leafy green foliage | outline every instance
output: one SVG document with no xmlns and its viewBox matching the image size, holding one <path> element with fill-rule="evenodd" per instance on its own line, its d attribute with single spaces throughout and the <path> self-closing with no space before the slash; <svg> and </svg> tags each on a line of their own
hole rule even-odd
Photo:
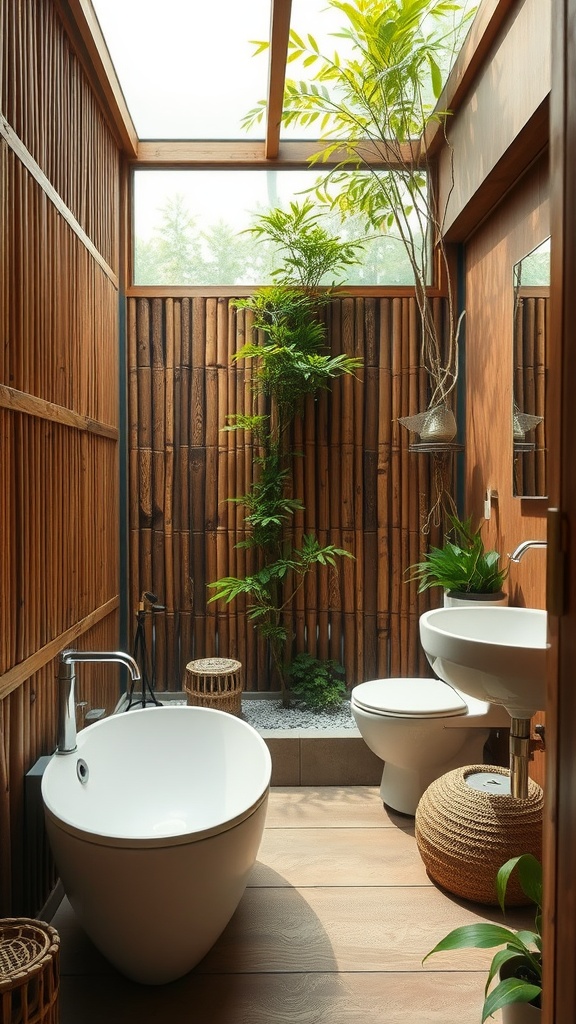
<svg viewBox="0 0 576 1024">
<path fill-rule="evenodd" d="M 308 290 L 316 291 L 327 275 L 342 272 L 349 266 L 358 263 L 363 245 L 363 240 L 343 241 L 340 237 L 331 236 L 320 223 L 320 216 L 311 199 L 303 203 L 291 202 L 288 210 L 276 208 L 260 216 L 253 227 L 247 230 L 256 237 L 274 242 L 278 246 L 284 264 L 271 273 L 277 284 L 291 285 L 295 283 Z M 337 283 L 333 279 L 331 287 Z"/>
<path fill-rule="evenodd" d="M 447 347 L 431 312 L 427 289 L 432 277 L 432 247 L 436 245 L 445 269 L 449 270 L 442 240 L 442 212 L 439 208 L 420 141 L 432 120 L 444 127 L 448 114 L 432 107 L 442 90 L 444 70 L 458 48 L 468 16 L 459 21 L 455 16 L 462 5 L 441 0 L 328 0 L 328 5 L 342 14 L 342 28 L 335 35 L 345 41 L 346 54 L 322 52 L 313 36 L 290 31 L 287 62 L 298 67 L 302 74 L 286 81 L 282 121 L 287 127 L 318 125 L 319 148 L 310 161 L 320 167 L 336 160 L 316 189 L 317 197 L 344 220 L 361 212 L 369 229 L 384 233 L 394 226 L 403 244 L 414 275 L 422 329 L 422 361 L 431 379 L 430 407 L 445 401 L 456 382 L 459 320 L 455 314 L 449 275 Z M 267 104 L 262 102 L 248 112 L 243 122 L 246 128 L 261 121 Z"/>
<path fill-rule="evenodd" d="M 501 909 L 505 913 L 505 897 L 508 880 L 513 870 L 517 869 L 522 890 L 536 905 L 535 931 L 514 931 L 506 927 L 481 922 L 454 929 L 424 957 L 423 962 L 434 953 L 466 948 L 492 948 L 501 945 L 505 947 L 494 955 L 489 971 L 485 989 L 485 999 L 482 1012 L 482 1023 L 498 1009 L 508 1004 L 519 1002 L 538 1002 L 542 989 L 542 940 L 541 936 L 542 870 L 540 862 L 530 854 L 523 854 L 509 860 L 499 869 L 496 880 L 497 895 Z M 489 987 L 504 965 L 511 962 L 519 955 L 522 959 L 522 967 L 511 977 L 505 977 L 489 992 Z"/>
<path fill-rule="evenodd" d="M 259 360 L 254 385 L 256 392 L 273 397 L 282 411 L 288 412 L 291 420 L 294 410 L 300 410 L 305 397 L 329 386 L 331 380 L 344 373 L 354 373 L 361 365 L 361 360 L 342 354 L 333 356 L 321 350 L 325 340 L 325 325 L 319 317 L 318 302 L 312 294 L 290 287 L 277 285 L 260 289 L 255 295 L 237 301 L 237 305 L 253 312 L 255 329 L 263 332 L 262 342 L 249 341 L 235 354 L 236 359 Z"/>
<path fill-rule="evenodd" d="M 288 684 L 291 692 L 313 710 L 327 710 L 339 708 L 346 695 L 345 676 L 344 668 L 333 660 L 322 661 L 305 652 L 296 656 L 288 668 Z"/>
<path fill-rule="evenodd" d="M 303 536 L 300 547 L 284 541 L 284 528 L 296 512 L 303 510 L 302 501 L 291 493 L 291 468 L 295 454 L 288 446 L 289 429 L 306 396 L 313 396 L 340 374 L 353 373 L 362 362 L 345 354 L 334 356 L 324 350 L 325 326 L 320 314 L 322 304 L 328 300 L 329 292 L 316 292 L 319 281 L 330 269 L 342 268 L 356 259 L 356 244 L 349 244 L 327 234 L 318 224 L 311 200 L 303 204 L 291 203 L 289 211 L 275 210 L 261 217 L 254 231 L 259 237 L 281 242 L 286 258 L 275 276 L 278 282 L 235 304 L 252 312 L 255 337 L 244 345 L 234 358 L 255 361 L 253 390 L 255 397 L 264 397 L 268 411 L 229 417 L 225 430 L 250 430 L 257 453 L 254 460 L 257 473 L 248 493 L 228 499 L 246 508 L 245 523 L 250 533 L 240 546 L 257 549 L 260 556 L 258 569 L 244 578 L 226 577 L 208 585 L 215 591 L 209 602 L 222 600 L 228 603 L 243 595 L 247 601 L 247 614 L 269 646 L 272 660 L 287 702 L 281 654 L 289 638 L 283 614 L 313 566 L 336 567 L 336 557 L 353 557 L 349 552 L 330 544 L 321 546 L 313 534 Z"/>
<path fill-rule="evenodd" d="M 277 459 L 272 458 L 265 461 L 260 477 L 252 485 L 251 489 L 246 495 L 229 499 L 233 503 L 243 505 L 248 510 L 244 520 L 252 532 L 245 542 L 240 542 L 239 547 L 261 547 L 265 549 L 271 549 L 279 543 L 283 526 L 295 512 L 304 509 L 301 501 L 286 495 L 284 491 L 288 475 L 288 470 L 279 470 Z"/>
<path fill-rule="evenodd" d="M 463 593 L 490 594 L 500 592 L 509 570 L 500 566 L 500 555 L 495 551 L 485 551 L 480 528 L 473 530 L 471 517 L 462 522 L 455 516 L 450 516 L 454 536 L 454 540 L 447 540 L 442 548 L 431 547 L 422 561 L 410 567 L 409 581 L 419 580 L 418 593 L 422 592 L 431 587 L 436 586 Z"/>
<path fill-rule="evenodd" d="M 288 556 L 280 558 L 263 566 L 253 574 L 244 578 L 226 577 L 207 585 L 215 591 L 208 603 L 220 600 L 229 603 L 240 595 L 248 597 L 248 618 L 258 621 L 258 626 L 262 634 L 269 639 L 282 643 L 288 638 L 286 629 L 281 625 L 282 614 L 304 582 L 304 578 L 313 565 L 336 566 L 336 557 L 353 557 L 350 552 L 333 545 L 320 546 L 315 535 L 304 535 L 300 549 L 292 548 Z M 288 581 L 291 585 L 279 601 L 276 585 Z"/>
</svg>

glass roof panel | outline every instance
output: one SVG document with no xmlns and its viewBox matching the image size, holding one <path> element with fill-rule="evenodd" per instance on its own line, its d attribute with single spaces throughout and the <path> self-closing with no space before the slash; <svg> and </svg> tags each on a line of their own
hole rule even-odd
<svg viewBox="0 0 576 1024">
<path fill-rule="evenodd" d="M 305 41 L 309 33 L 313 36 L 321 54 L 330 58 L 335 52 L 345 61 L 359 56 L 349 40 L 341 36 L 342 29 L 350 29 L 350 23 L 343 11 L 327 5 L 326 0 L 292 0 L 291 17 L 291 28 Z M 448 4 L 442 23 L 448 29 L 457 29 L 456 36 L 459 45 L 462 44 L 471 24 L 472 18 L 463 27 L 460 23 L 476 10 L 479 0 L 457 0 L 459 9 L 453 12 Z M 318 122 L 316 121 L 308 126 L 290 125 L 282 127 L 282 138 L 305 139 L 313 140 L 318 137 Z M 309 69 L 301 63 L 292 62 L 287 65 L 287 78 L 311 80 L 314 72 L 314 64 Z M 459 52 L 455 51 L 452 55 L 448 53 L 442 67 L 443 81 L 445 82 Z M 437 29 L 440 22 L 429 18 L 428 30 Z M 332 85 L 330 89 L 333 95 L 338 96 Z M 430 104 L 434 106 L 434 100 L 430 95 Z"/>
<path fill-rule="evenodd" d="M 266 96 L 268 68 L 267 59 L 252 59 L 254 47 L 250 40 L 268 40 L 270 25 L 270 0 L 252 0 L 248 3 L 230 0 L 207 3 L 194 0 L 98 0 L 92 1 L 139 138 L 144 139 L 231 139 L 263 138 L 265 128 L 261 124 L 248 133 L 240 126 L 241 119 L 257 100 Z"/>
</svg>

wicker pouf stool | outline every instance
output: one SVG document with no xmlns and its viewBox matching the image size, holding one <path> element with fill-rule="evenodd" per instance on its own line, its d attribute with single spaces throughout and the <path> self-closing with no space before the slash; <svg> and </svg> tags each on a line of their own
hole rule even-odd
<svg viewBox="0 0 576 1024">
<path fill-rule="evenodd" d="M 0 918 L 0 1019 L 3 1024 L 58 1024 L 59 966 L 60 939 L 57 931 L 45 922 L 27 918 Z"/>
<path fill-rule="evenodd" d="M 460 897 L 484 904 L 497 905 L 496 876 L 499 869 L 508 859 L 524 853 L 530 853 L 541 859 L 542 835 L 543 791 L 533 780 L 529 780 L 528 800 L 515 799 L 508 793 L 494 793 L 472 788 L 465 779 L 476 773 L 509 776 L 508 770 L 496 765 L 464 766 L 449 772 L 433 782 L 421 797 L 415 816 L 416 839 L 419 851 L 430 877 L 444 889 Z M 522 891 L 515 873 L 510 877 L 506 893 L 506 905 L 525 905 L 530 902 Z"/>
<path fill-rule="evenodd" d="M 243 688 L 242 664 L 236 660 L 221 658 L 206 658 L 189 662 L 186 667 L 186 680 L 185 687 L 188 705 L 214 708 L 239 716 L 241 712 L 241 696 Z"/>
</svg>

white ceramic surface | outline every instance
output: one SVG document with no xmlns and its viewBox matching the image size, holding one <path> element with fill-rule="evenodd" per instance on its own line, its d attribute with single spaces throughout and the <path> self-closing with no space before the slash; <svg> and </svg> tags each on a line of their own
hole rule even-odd
<svg viewBox="0 0 576 1024">
<path fill-rule="evenodd" d="M 512 717 L 529 718 L 545 708 L 545 681 L 547 641 L 547 616 L 544 610 L 513 607 L 495 607 L 484 606 L 473 608 L 439 608 L 424 613 L 420 619 L 420 640 L 435 674 L 463 692 L 484 701 L 503 705 Z"/>
<path fill-rule="evenodd" d="M 141 983 L 161 984 L 186 974 L 208 951 L 226 926 L 242 895 L 258 852 L 264 825 L 271 770 L 270 752 L 259 734 L 245 722 L 229 714 L 204 708 L 180 706 L 134 710 L 105 719 L 79 732 L 77 752 L 53 756 L 43 776 L 42 789 L 49 838 L 66 893 L 87 934 L 106 957 L 126 976 Z M 88 771 L 86 783 L 77 776 Z"/>
<path fill-rule="evenodd" d="M 380 794 L 385 805 L 405 814 L 414 815 L 422 794 L 433 781 L 450 770 L 470 764 L 482 763 L 484 746 L 491 728 L 506 725 L 508 720 L 504 710 L 455 692 L 448 685 L 437 680 L 408 678 L 369 681 L 354 688 L 351 694 L 351 710 L 358 728 L 368 747 L 384 761 Z M 381 703 L 388 710 L 376 710 L 370 705 L 376 703 L 379 686 L 384 696 Z M 428 710 L 419 714 L 417 708 L 425 705 Z M 389 692 L 392 688 L 396 691 L 394 702 Z M 431 696 L 425 699 L 427 686 Z M 404 714 L 399 712 L 400 707 L 406 709 Z"/>
</svg>

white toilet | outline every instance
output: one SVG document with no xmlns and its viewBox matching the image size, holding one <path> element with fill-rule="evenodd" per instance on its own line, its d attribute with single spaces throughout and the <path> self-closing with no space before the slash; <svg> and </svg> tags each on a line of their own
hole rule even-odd
<svg viewBox="0 0 576 1024">
<path fill-rule="evenodd" d="M 414 815 L 420 798 L 431 782 L 449 771 L 466 765 L 483 763 L 483 748 L 491 728 L 510 727 L 510 717 L 503 707 L 486 703 L 463 694 L 448 684 L 435 678 L 393 678 L 368 681 L 354 687 L 351 693 L 351 710 L 361 735 L 370 749 L 385 762 L 380 790 L 384 805 L 405 814 Z"/>
</svg>

